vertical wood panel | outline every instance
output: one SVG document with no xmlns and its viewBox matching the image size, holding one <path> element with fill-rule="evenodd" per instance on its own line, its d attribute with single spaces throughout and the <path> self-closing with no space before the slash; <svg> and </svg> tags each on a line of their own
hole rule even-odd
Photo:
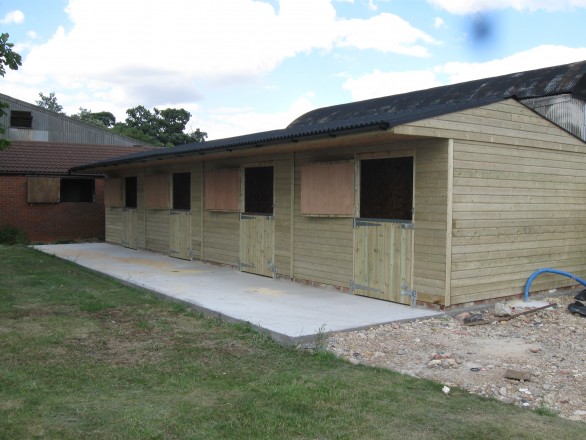
<svg viewBox="0 0 586 440">
<path fill-rule="evenodd" d="M 122 245 L 129 248 L 133 249 L 137 249 L 137 213 L 136 209 L 124 209 L 122 212 L 122 220 L 123 224 L 122 229 Z"/>
<path fill-rule="evenodd" d="M 401 295 L 402 286 L 411 287 L 412 271 L 412 239 L 413 229 L 405 229 L 401 223 L 376 221 L 365 222 L 359 221 L 354 230 L 355 251 L 354 262 L 354 278 L 355 282 L 354 293 L 359 295 L 406 304 L 410 304 L 410 297 L 406 295 Z"/>
<path fill-rule="evenodd" d="M 240 191 L 240 169 L 212 169 L 205 171 L 204 194 L 204 206 L 206 210 L 231 211 L 239 211 Z"/>
<path fill-rule="evenodd" d="M 171 211 L 169 217 L 169 254 L 171 257 L 188 260 L 191 260 L 191 212 L 177 212 Z"/>
<path fill-rule="evenodd" d="M 274 238 L 273 229 L 274 227 L 273 216 L 253 215 L 242 215 L 240 221 L 240 267 L 242 271 L 265 276 L 273 276 L 274 270 Z"/>
<path fill-rule="evenodd" d="M 104 202 L 106 206 L 115 207 L 120 207 L 124 206 L 122 186 L 122 178 L 112 178 L 108 179 L 105 179 L 104 186 Z"/>
<path fill-rule="evenodd" d="M 349 162 L 308 164 L 301 167 L 301 213 L 305 215 L 337 215 L 352 216 L 354 212 L 354 161 Z"/>
<path fill-rule="evenodd" d="M 162 174 L 148 175 L 144 177 L 144 201 L 146 209 L 170 209 L 170 188 L 169 181 L 170 177 L 168 173 Z"/>
</svg>

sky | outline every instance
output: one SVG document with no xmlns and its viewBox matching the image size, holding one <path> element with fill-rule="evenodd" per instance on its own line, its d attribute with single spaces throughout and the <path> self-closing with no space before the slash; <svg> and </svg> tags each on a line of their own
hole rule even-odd
<svg viewBox="0 0 586 440">
<path fill-rule="evenodd" d="M 0 0 L 0 32 L 9 34 L 15 50 L 23 56 L 22 67 L 0 79 L 0 93 L 35 104 L 40 94 L 54 93 L 67 115 L 78 113 L 80 108 L 112 112 L 119 121 L 124 121 L 126 109 L 142 105 L 149 109 L 184 108 L 192 114 L 188 129 L 207 131 L 209 140 L 283 128 L 307 111 L 322 107 L 532 69 L 586 60 L 586 0 Z"/>
</svg>

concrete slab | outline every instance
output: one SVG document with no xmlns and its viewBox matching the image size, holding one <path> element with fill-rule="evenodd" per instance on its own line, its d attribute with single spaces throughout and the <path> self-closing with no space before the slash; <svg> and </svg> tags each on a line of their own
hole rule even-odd
<svg viewBox="0 0 586 440">
<path fill-rule="evenodd" d="M 292 343 L 310 341 L 323 332 L 348 331 L 393 322 L 421 319 L 443 314 L 435 311 L 413 308 L 402 305 L 339 292 L 334 289 L 312 287 L 282 279 L 273 279 L 240 272 L 231 268 L 220 267 L 200 262 L 180 260 L 160 254 L 130 249 L 105 243 L 81 243 L 83 244 L 40 245 L 35 248 L 134 285 L 153 291 L 166 297 L 186 303 L 197 309 L 234 321 L 248 322 L 257 328 L 269 332 L 277 341 Z"/>
</svg>

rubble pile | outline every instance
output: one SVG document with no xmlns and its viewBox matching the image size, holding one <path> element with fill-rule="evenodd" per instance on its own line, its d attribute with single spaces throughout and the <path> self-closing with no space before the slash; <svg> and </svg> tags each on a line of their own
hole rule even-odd
<svg viewBox="0 0 586 440">
<path fill-rule="evenodd" d="M 577 302 L 584 306 L 586 301 L 586 290 L 574 297 L 568 296 L 547 299 L 539 310 L 521 308 L 522 304 L 500 305 L 483 312 L 464 312 L 453 317 L 448 315 L 437 318 L 406 323 L 394 323 L 356 332 L 333 334 L 326 341 L 326 349 L 351 362 L 387 368 L 410 375 L 434 380 L 453 390 L 455 386 L 482 396 L 494 398 L 506 403 L 532 409 L 543 408 L 573 420 L 586 421 L 586 317 L 569 307 Z"/>
</svg>

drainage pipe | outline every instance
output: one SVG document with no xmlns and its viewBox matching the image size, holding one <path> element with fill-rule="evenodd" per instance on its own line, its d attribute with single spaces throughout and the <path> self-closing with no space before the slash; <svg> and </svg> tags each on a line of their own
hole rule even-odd
<svg viewBox="0 0 586 440">
<path fill-rule="evenodd" d="M 524 297 L 524 301 L 528 303 L 529 292 L 530 286 L 533 280 L 539 275 L 543 273 L 550 273 L 562 275 L 570 278 L 576 281 L 585 286 L 586 286 L 586 281 L 583 280 L 575 275 L 571 274 L 571 273 L 560 270 L 548 268 L 542 268 L 535 271 L 528 279 L 525 286 Z"/>
</svg>

